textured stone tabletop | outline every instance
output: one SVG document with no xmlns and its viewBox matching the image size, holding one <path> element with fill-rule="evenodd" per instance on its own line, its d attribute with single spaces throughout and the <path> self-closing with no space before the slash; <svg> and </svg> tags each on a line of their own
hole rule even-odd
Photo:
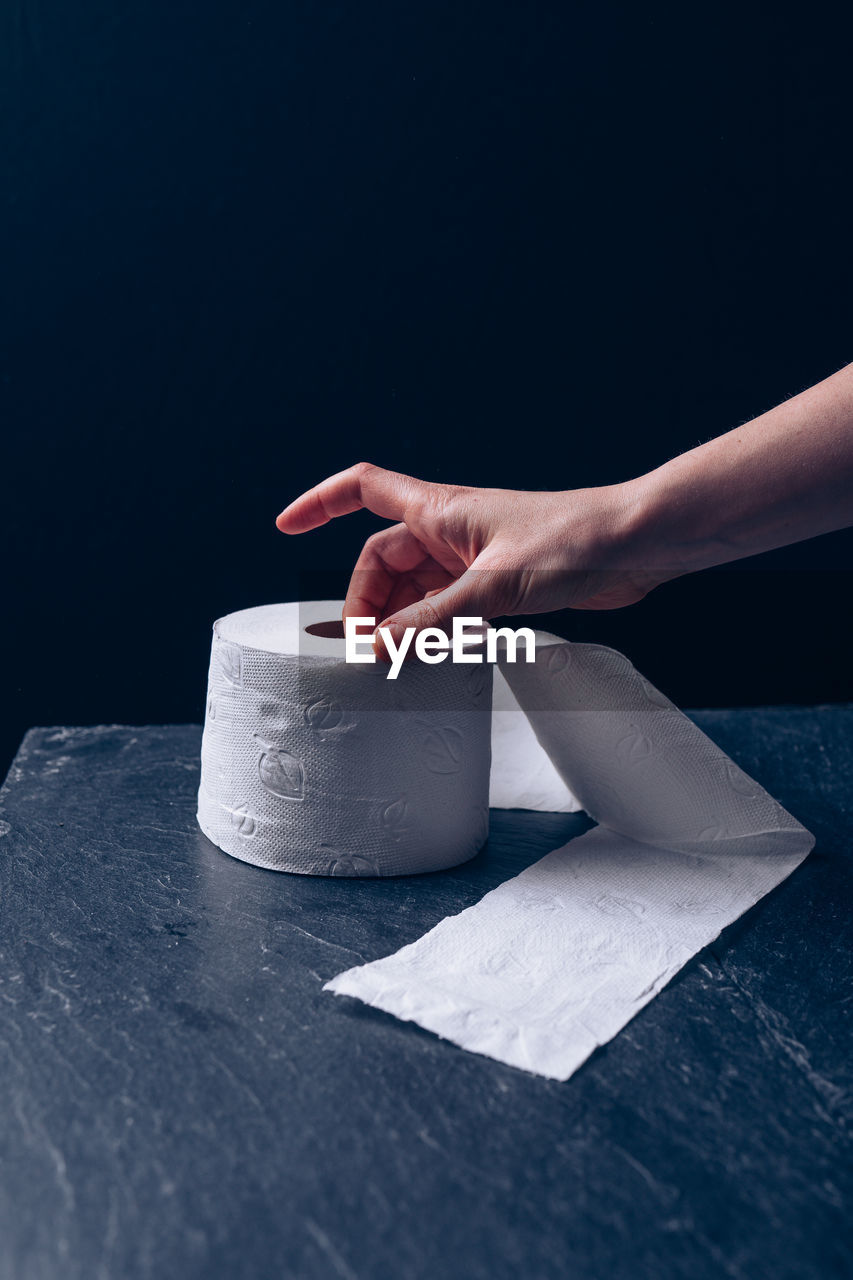
<svg viewBox="0 0 853 1280">
<path fill-rule="evenodd" d="M 495 811 L 489 845 L 472 863 L 445 873 L 383 882 L 302 878 L 246 866 L 216 851 L 194 824 L 200 730 L 195 726 L 34 729 L 26 736 L 0 797 L 0 1271 L 1 1280 L 277 1278 L 560 1280 L 832 1277 L 851 1274 L 851 940 L 853 707 L 696 712 L 695 720 L 817 836 L 816 849 L 794 875 L 692 962 L 633 1022 L 565 1084 L 549 1082 L 459 1050 L 408 1024 L 321 991 L 322 982 L 348 966 L 392 952 L 586 827 L 584 817 Z"/>
</svg>

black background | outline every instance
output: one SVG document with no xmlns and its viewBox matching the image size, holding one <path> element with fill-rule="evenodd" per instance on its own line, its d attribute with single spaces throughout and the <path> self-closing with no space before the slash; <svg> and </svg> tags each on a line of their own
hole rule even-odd
<svg viewBox="0 0 853 1280">
<path fill-rule="evenodd" d="M 3 760 L 30 723 L 145 722 L 201 719 L 212 618 L 249 604 L 343 591 L 361 540 L 379 523 L 362 514 L 295 541 L 276 534 L 273 517 L 304 486 L 361 458 L 437 480 L 531 488 L 565 488 L 627 479 L 762 411 L 852 359 L 849 44 L 818 7 L 455 3 L 358 3 L 60 0 L 0 7 L 2 154 L 4 516 L 6 523 Z M 674 699 L 692 706 L 853 698 L 846 620 L 851 539 L 849 531 L 668 585 L 629 611 L 549 619 L 564 634 L 615 644 Z"/>
</svg>

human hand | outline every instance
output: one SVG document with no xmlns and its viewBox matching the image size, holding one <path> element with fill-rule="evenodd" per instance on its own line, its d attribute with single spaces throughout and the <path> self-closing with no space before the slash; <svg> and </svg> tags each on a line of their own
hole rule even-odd
<svg viewBox="0 0 853 1280">
<path fill-rule="evenodd" d="M 627 566 L 640 561 L 633 535 L 637 534 L 639 504 L 631 484 L 555 492 L 528 492 L 430 483 L 360 462 L 318 484 L 293 501 L 277 518 L 277 528 L 288 534 L 300 534 L 362 507 L 398 522 L 368 538 L 353 571 L 343 617 L 370 617 L 389 629 L 397 643 L 404 628 L 438 627 L 448 632 L 453 616 L 497 617 L 565 608 L 610 609 L 634 603 L 669 575 Z"/>
</svg>

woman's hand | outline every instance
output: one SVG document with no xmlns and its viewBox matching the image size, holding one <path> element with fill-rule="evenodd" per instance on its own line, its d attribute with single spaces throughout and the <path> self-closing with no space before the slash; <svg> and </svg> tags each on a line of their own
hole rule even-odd
<svg viewBox="0 0 853 1280">
<path fill-rule="evenodd" d="M 679 575 L 748 556 L 847 526 L 853 522 L 853 363 L 771 411 L 664 464 L 648 474 L 623 484 L 557 492 L 525 492 L 434 484 L 361 463 L 326 480 L 297 499 L 276 520 L 282 532 L 301 533 L 362 507 L 399 523 L 369 538 L 356 565 L 343 616 L 366 616 L 402 628 L 448 627 L 453 616 L 493 617 L 565 608 L 604 609 L 633 604 L 659 583 Z"/>
<path fill-rule="evenodd" d="M 456 615 L 483 617 L 544 612 L 569 607 L 589 609 L 617 608 L 637 601 L 668 575 L 624 567 L 629 557 L 637 564 L 636 523 L 639 507 L 632 487 L 624 485 L 560 492 L 527 492 L 430 483 L 364 463 L 360 463 L 321 482 L 291 503 L 277 518 L 277 527 L 288 534 L 300 534 L 362 507 L 398 523 L 369 537 L 354 568 L 343 616 L 372 617 L 399 638 L 398 628 L 448 627 Z"/>
</svg>

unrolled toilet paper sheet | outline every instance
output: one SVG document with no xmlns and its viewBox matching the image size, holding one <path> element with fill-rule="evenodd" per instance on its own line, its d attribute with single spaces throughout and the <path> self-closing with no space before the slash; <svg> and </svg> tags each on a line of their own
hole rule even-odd
<svg viewBox="0 0 853 1280">
<path fill-rule="evenodd" d="M 587 812 L 598 824 L 401 951 L 335 977 L 326 987 L 413 1021 L 466 1048 L 543 1075 L 563 1080 L 646 1004 L 687 960 L 790 873 L 812 848 L 812 837 L 616 651 L 537 633 L 535 663 L 501 661 L 493 683 L 488 666 L 406 663 L 397 681 L 387 681 L 385 667 L 346 664 L 344 644 L 323 625 L 340 616 L 340 601 L 266 606 L 227 616 L 214 626 L 198 817 L 204 832 L 228 854 L 275 870 L 335 876 L 392 875 L 445 869 L 473 857 L 486 839 L 489 806 Z"/>
<path fill-rule="evenodd" d="M 612 1038 L 704 945 L 790 874 L 812 848 L 813 837 L 615 651 L 539 635 L 535 664 L 502 665 L 503 674 L 554 772 L 543 777 L 542 806 L 573 807 L 575 797 L 600 826 L 555 851 L 394 955 L 346 971 L 325 985 L 328 990 L 358 999 L 430 1030 L 464 1048 L 550 1078 L 566 1080 L 598 1046 Z M 502 732 L 500 802 L 512 806 L 511 749 L 515 712 L 502 696 L 498 714 L 508 717 Z M 519 750 L 527 765 L 517 804 L 530 792 L 530 741 L 520 737 Z"/>
</svg>

